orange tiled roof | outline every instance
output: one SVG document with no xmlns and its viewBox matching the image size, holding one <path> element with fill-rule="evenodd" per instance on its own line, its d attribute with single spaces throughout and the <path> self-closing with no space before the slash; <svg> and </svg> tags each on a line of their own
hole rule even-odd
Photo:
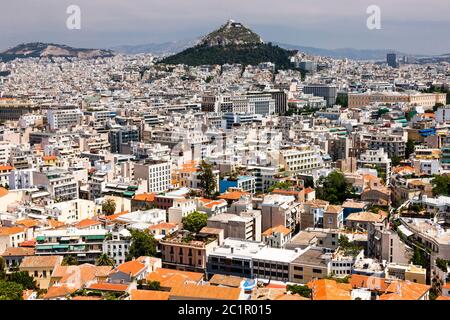
<svg viewBox="0 0 450 320">
<path fill-rule="evenodd" d="M 450 297 L 448 296 L 440 296 L 435 300 L 449 300 L 450 302 Z"/>
<path fill-rule="evenodd" d="M 168 300 L 170 295 L 170 294 L 171 293 L 162 291 L 146 290 L 141 290 L 133 289 L 130 294 L 131 296 L 131 300 Z"/>
<path fill-rule="evenodd" d="M 350 279 L 349 281 L 352 288 L 366 288 L 372 291 L 374 291 L 385 292 L 388 287 L 389 284 L 387 283 L 385 278 L 371 277 L 363 275 L 361 275 L 353 274 Z"/>
<path fill-rule="evenodd" d="M 22 225 L 28 228 L 37 226 L 39 225 L 39 221 L 34 219 L 24 219 L 20 220 L 17 220 L 16 223 L 18 225 Z"/>
<path fill-rule="evenodd" d="M 90 285 L 87 289 L 103 291 L 111 291 L 122 292 L 126 291 L 128 289 L 128 285 L 124 284 L 118 284 L 103 282 L 99 283 L 95 283 Z"/>
<path fill-rule="evenodd" d="M 178 224 L 172 223 L 162 222 L 160 223 L 155 225 L 149 226 L 149 230 L 168 229 L 172 229 L 178 226 L 176 225 Z"/>
<path fill-rule="evenodd" d="M 390 283 L 390 284 L 386 290 L 386 293 L 380 296 L 380 300 L 419 300 L 426 292 L 430 290 L 431 286 L 411 282 L 407 281 L 401 281 L 397 280 Z"/>
<path fill-rule="evenodd" d="M 93 226 L 101 224 L 102 223 L 96 220 L 90 219 L 85 219 L 80 221 L 74 226 L 77 228 L 86 228 L 92 226 Z"/>
<path fill-rule="evenodd" d="M 193 282 L 197 283 L 201 281 L 204 277 L 203 273 L 184 271 L 175 270 L 163 268 L 158 268 L 153 272 L 149 273 L 146 277 L 147 282 L 154 281 L 158 281 L 162 287 L 171 288 L 175 286 L 183 284 L 187 282 Z"/>
<path fill-rule="evenodd" d="M 32 256 L 36 253 L 35 252 L 34 248 L 13 247 L 12 247 L 8 247 L 1 255 L 5 257 L 6 256 Z"/>
<path fill-rule="evenodd" d="M 48 156 L 43 156 L 43 160 L 45 161 L 49 161 L 56 160 L 57 158 L 56 156 L 52 155 Z"/>
<path fill-rule="evenodd" d="M 308 283 L 308 287 L 312 289 L 312 296 L 313 300 L 351 300 L 351 285 L 347 284 L 337 283 L 336 281 L 327 279 L 321 279 L 319 280 L 312 281 Z"/>
<path fill-rule="evenodd" d="M 228 192 L 223 194 L 218 197 L 219 199 L 230 200 L 238 200 L 244 195 L 249 195 L 249 193 L 238 191 L 234 191 L 232 192 Z"/>
<path fill-rule="evenodd" d="M 291 231 L 290 229 L 282 225 L 281 225 L 271 228 L 268 229 L 261 234 L 264 236 L 269 236 L 276 232 L 281 233 L 285 235 L 288 235 Z"/>
<path fill-rule="evenodd" d="M 122 211 L 124 212 L 120 212 L 112 215 L 106 216 L 103 217 L 106 219 L 112 221 L 116 219 L 121 216 L 126 214 L 130 212 L 128 211 Z"/>
<path fill-rule="evenodd" d="M 0 171 L 14 170 L 15 168 L 13 166 L 9 165 L 0 165 Z"/>
<path fill-rule="evenodd" d="M 185 284 L 172 288 L 170 292 L 170 296 L 174 296 L 182 298 L 196 298 L 212 300 L 238 300 L 242 289 L 237 288 L 219 287 L 217 286 L 205 285 Z"/>
<path fill-rule="evenodd" d="M 118 266 L 116 268 L 113 272 L 119 271 L 124 273 L 127 274 L 131 274 L 132 276 L 136 276 L 146 268 L 145 264 L 142 263 L 136 260 L 132 260 L 121 264 Z"/>
<path fill-rule="evenodd" d="M 69 287 L 65 285 L 61 285 L 63 286 L 53 286 L 49 288 L 47 292 L 44 296 L 44 299 L 49 299 L 61 297 L 65 297 L 65 296 L 69 295 L 77 290 L 76 288 Z"/>
<path fill-rule="evenodd" d="M 307 194 L 308 194 L 315 191 L 316 190 L 310 187 L 309 187 L 305 189 L 304 193 Z"/>
<path fill-rule="evenodd" d="M 14 226 L 12 227 L 0 227 L 0 236 L 11 235 L 23 232 L 25 232 L 25 228 L 24 227 Z"/>
<path fill-rule="evenodd" d="M 20 264 L 20 268 L 36 268 L 49 267 L 53 268 L 57 265 L 61 264 L 63 257 L 61 256 L 25 256 Z"/>
<path fill-rule="evenodd" d="M 133 200 L 140 201 L 150 202 L 154 202 L 155 200 L 155 194 L 153 193 L 145 193 L 141 194 L 138 194 L 134 196 Z"/>
<path fill-rule="evenodd" d="M 2 197 L 8 194 L 9 192 L 8 190 L 2 187 L 0 187 L 0 197 Z"/>
</svg>

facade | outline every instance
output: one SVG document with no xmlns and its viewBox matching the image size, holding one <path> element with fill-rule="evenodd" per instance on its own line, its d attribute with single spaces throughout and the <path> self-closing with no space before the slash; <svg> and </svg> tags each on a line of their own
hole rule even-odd
<svg viewBox="0 0 450 320">
<path fill-rule="evenodd" d="M 139 163 L 135 164 L 134 169 L 134 175 L 135 179 L 142 179 L 147 181 L 147 191 L 150 192 L 159 193 L 164 192 L 170 189 L 171 183 L 171 165 L 169 162 L 161 161 L 146 161 L 143 163 Z"/>
<path fill-rule="evenodd" d="M 323 97 L 326 101 L 327 103 L 327 107 L 332 107 L 336 103 L 337 93 L 337 87 L 333 85 L 317 84 L 313 84 L 311 85 L 307 85 L 303 88 L 303 92 L 307 94 L 313 94 L 314 96 Z"/>
</svg>

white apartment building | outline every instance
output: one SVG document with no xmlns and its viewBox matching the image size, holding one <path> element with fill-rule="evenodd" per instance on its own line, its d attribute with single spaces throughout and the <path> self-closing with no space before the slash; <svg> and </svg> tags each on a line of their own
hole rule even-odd
<svg viewBox="0 0 450 320">
<path fill-rule="evenodd" d="M 147 191 L 149 192 L 160 193 L 169 190 L 171 186 L 171 163 L 163 161 L 147 161 L 143 163 L 136 163 L 134 166 L 134 179 L 142 179 L 147 181 L 148 188 Z"/>
<path fill-rule="evenodd" d="M 448 106 L 437 108 L 439 109 L 435 112 L 435 116 L 436 122 L 442 124 L 450 121 L 450 105 L 446 105 Z"/>
<path fill-rule="evenodd" d="M 384 172 L 386 184 L 389 184 L 389 181 L 391 173 L 391 167 L 392 161 L 384 150 L 385 149 L 381 148 L 377 150 L 367 150 L 361 154 L 359 159 L 357 161 L 357 167 L 367 169 L 376 169 L 381 170 Z"/>
<path fill-rule="evenodd" d="M 83 114 L 80 109 L 76 108 L 70 108 L 66 109 L 49 109 L 47 113 L 47 117 L 49 125 L 51 130 L 66 128 L 80 124 L 82 119 Z"/>
<path fill-rule="evenodd" d="M 9 175 L 9 179 L 8 184 L 10 189 L 13 190 L 22 189 L 26 189 L 30 188 L 34 186 L 34 182 L 33 175 L 34 169 L 25 169 L 21 170 L 13 170 Z"/>
<path fill-rule="evenodd" d="M 131 243 L 131 233 L 127 229 L 123 229 L 120 231 L 113 231 L 110 238 L 107 237 L 103 244 L 103 253 L 107 254 L 110 258 L 114 260 L 116 266 L 125 262 L 127 253 L 129 252 L 129 248 Z"/>
<path fill-rule="evenodd" d="M 9 161 L 10 155 L 10 143 L 6 141 L 0 141 L 0 164 L 5 164 Z"/>
<path fill-rule="evenodd" d="M 320 151 L 309 145 L 303 145 L 301 146 L 280 151 L 280 162 L 284 165 L 286 170 L 296 174 L 312 174 L 313 170 L 323 167 L 323 162 L 320 153 Z"/>
</svg>

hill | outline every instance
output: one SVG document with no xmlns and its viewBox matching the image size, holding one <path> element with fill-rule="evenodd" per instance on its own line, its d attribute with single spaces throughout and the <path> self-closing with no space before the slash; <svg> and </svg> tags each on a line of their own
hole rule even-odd
<svg viewBox="0 0 450 320">
<path fill-rule="evenodd" d="M 281 69 L 294 68 L 289 59 L 297 51 L 288 50 L 275 46 L 270 43 L 264 43 L 260 36 L 253 32 L 248 28 L 237 22 L 231 20 L 217 30 L 202 38 L 198 44 L 179 53 L 166 58 L 160 61 L 160 63 L 171 64 L 183 64 L 193 66 L 219 64 L 217 65 L 230 64 L 257 65 L 263 62 L 270 62 L 275 63 L 277 69 Z"/>
<path fill-rule="evenodd" d="M 113 56 L 113 52 L 109 50 L 95 49 L 82 49 L 74 48 L 64 45 L 37 42 L 35 43 L 31 43 L 21 44 L 15 47 L 0 53 L 0 59 L 3 61 L 9 61 L 18 58 L 24 58 L 55 57 L 75 57 L 85 59 Z"/>
</svg>

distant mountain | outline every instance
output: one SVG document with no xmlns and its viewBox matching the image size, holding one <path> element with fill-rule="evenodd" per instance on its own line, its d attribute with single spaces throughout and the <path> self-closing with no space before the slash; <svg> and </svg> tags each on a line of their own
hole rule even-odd
<svg viewBox="0 0 450 320">
<path fill-rule="evenodd" d="M 398 51 L 385 49 L 360 49 L 348 48 L 330 49 L 326 49 L 311 47 L 288 44 L 278 43 L 274 43 L 283 48 L 294 50 L 298 50 L 307 54 L 319 56 L 329 57 L 337 59 L 343 59 L 345 58 L 355 60 L 386 60 L 387 53 L 397 53 L 398 56 L 411 56 L 408 54 L 402 53 Z"/>
<path fill-rule="evenodd" d="M 21 44 L 15 47 L 0 53 L 0 59 L 3 61 L 9 61 L 18 58 L 28 58 L 32 57 L 36 58 L 43 57 L 75 57 L 85 59 L 113 56 L 113 52 L 109 50 L 97 49 L 82 49 L 74 48 L 64 45 L 36 42 L 38 43 L 31 43 Z"/>
<path fill-rule="evenodd" d="M 201 39 L 198 44 L 181 52 L 163 59 L 160 63 L 171 64 L 184 64 L 194 66 L 202 65 L 225 64 L 233 64 L 256 65 L 263 62 L 270 62 L 275 63 L 276 67 L 281 69 L 292 68 L 290 58 L 296 51 L 287 50 L 271 44 L 264 43 L 261 37 L 240 23 L 230 20 L 226 24 Z"/>
<path fill-rule="evenodd" d="M 113 47 L 109 48 L 115 52 L 125 54 L 131 54 L 150 53 L 156 55 L 160 55 L 175 54 L 180 52 L 188 48 L 196 45 L 200 41 L 198 39 L 194 40 L 184 40 L 168 42 L 160 43 L 154 43 L 139 45 L 125 45 Z"/>
</svg>

